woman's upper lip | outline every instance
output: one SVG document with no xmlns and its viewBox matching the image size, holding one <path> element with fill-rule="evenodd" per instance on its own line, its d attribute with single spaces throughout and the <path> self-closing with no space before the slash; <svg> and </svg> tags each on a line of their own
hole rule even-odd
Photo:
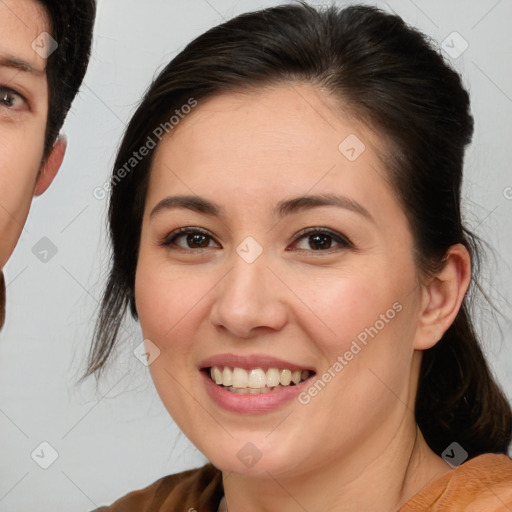
<svg viewBox="0 0 512 512">
<path fill-rule="evenodd" d="M 298 364 L 268 355 L 255 355 L 243 356 L 227 353 L 229 354 L 220 354 L 212 356 L 200 362 L 199 367 L 203 369 L 215 366 L 224 367 L 222 366 L 235 367 L 246 369 L 261 368 L 273 368 L 295 370 L 305 370 L 314 371 L 310 366 Z"/>
</svg>

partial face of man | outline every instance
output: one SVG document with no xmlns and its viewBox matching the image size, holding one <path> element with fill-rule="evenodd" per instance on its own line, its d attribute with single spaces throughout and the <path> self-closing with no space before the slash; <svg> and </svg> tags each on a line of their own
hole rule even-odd
<svg viewBox="0 0 512 512">
<path fill-rule="evenodd" d="M 25 223 L 33 196 L 42 192 L 47 188 L 61 163 L 65 143 L 60 141 L 43 167 L 42 163 L 48 112 L 48 85 L 46 73 L 46 58 L 42 50 L 43 40 L 41 34 L 51 33 L 50 21 L 44 7 L 34 0 L 3 0 L 0 4 L 0 269 L 4 266 L 15 247 Z"/>
</svg>

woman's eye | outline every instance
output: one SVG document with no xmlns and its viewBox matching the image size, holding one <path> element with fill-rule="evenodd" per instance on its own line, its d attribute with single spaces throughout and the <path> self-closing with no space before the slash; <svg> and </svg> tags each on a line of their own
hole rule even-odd
<svg viewBox="0 0 512 512">
<path fill-rule="evenodd" d="M 320 230 L 311 230 L 303 234 L 297 238 L 293 250 L 303 250 L 321 252 L 326 252 L 332 249 L 341 248 L 349 248 L 353 246 L 347 239 L 338 233 L 327 230 Z"/>
<path fill-rule="evenodd" d="M 322 229 L 313 229 L 298 235 L 291 250 L 301 250 L 321 252 L 332 252 L 336 250 L 345 249 L 353 247 L 352 243 L 345 237 L 340 234 L 333 231 Z M 160 245 L 170 248 L 178 248 L 186 250 L 193 250 L 215 248 L 221 247 L 213 238 L 210 234 L 197 228 L 181 228 L 166 236 L 161 242 Z"/>
<path fill-rule="evenodd" d="M 24 97 L 15 91 L 11 89 L 4 87 L 0 86 L 0 106 L 10 109 L 15 110 L 23 110 L 27 108 L 27 103 Z"/>
<path fill-rule="evenodd" d="M 176 246 L 183 249 L 204 249 L 214 247 L 218 247 L 218 245 L 209 234 L 198 229 L 186 228 L 182 228 L 170 234 L 160 244 L 167 247 Z"/>
</svg>

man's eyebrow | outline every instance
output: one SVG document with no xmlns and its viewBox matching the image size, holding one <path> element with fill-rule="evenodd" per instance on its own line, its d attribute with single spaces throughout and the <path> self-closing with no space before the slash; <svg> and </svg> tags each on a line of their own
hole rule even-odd
<svg viewBox="0 0 512 512">
<path fill-rule="evenodd" d="M 47 71 L 44 69 L 38 69 L 33 67 L 32 65 L 25 61 L 12 56 L 0 56 L 0 67 L 4 67 L 13 69 L 17 70 L 21 72 L 28 73 L 35 75 L 44 75 Z"/>
<path fill-rule="evenodd" d="M 354 200 L 345 196 L 329 194 L 321 194 L 296 197 L 279 202 L 273 210 L 273 215 L 281 218 L 306 210 L 318 207 L 327 206 L 333 206 L 343 208 L 359 214 L 374 222 L 373 218 L 366 208 Z M 161 200 L 151 211 L 150 218 L 161 211 L 176 208 L 182 208 L 205 214 L 211 216 L 222 218 L 224 215 L 222 207 L 213 202 L 201 197 L 192 195 L 185 195 L 181 196 L 169 196 Z"/>
</svg>

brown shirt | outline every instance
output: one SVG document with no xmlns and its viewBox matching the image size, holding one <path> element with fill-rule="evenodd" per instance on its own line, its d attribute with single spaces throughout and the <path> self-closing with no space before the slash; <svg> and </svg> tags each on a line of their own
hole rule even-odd
<svg viewBox="0 0 512 512">
<path fill-rule="evenodd" d="M 484 454 L 468 461 L 427 486 L 400 508 L 400 512 L 512 512 L 512 460 L 504 454 Z M 211 464 L 207 464 L 201 468 L 165 477 L 146 488 L 129 494 L 119 500 L 110 507 L 100 507 L 94 512 L 193 512 L 216 512 L 223 494 L 222 473 Z"/>
</svg>

